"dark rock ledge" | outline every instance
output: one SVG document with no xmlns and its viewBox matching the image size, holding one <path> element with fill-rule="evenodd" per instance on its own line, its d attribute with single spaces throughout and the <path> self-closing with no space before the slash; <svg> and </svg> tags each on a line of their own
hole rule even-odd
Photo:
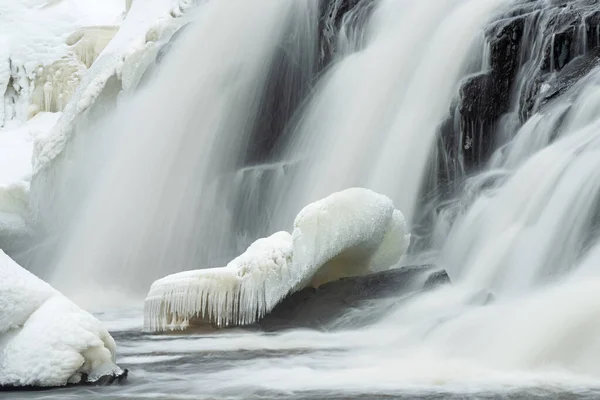
<svg viewBox="0 0 600 400">
<path fill-rule="evenodd" d="M 118 373 L 114 373 L 100 377 L 99 379 L 92 381 L 89 378 L 87 374 L 82 374 L 82 378 L 80 382 L 76 383 L 71 383 L 61 386 L 41 386 L 27 385 L 23 386 L 5 385 L 0 385 L 0 392 L 23 391 L 39 391 L 81 386 L 105 386 L 123 383 L 127 378 L 129 370 L 125 369 Z"/>
</svg>

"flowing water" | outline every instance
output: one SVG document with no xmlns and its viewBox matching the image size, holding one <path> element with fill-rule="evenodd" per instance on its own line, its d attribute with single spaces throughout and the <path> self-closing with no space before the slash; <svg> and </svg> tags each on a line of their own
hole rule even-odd
<svg viewBox="0 0 600 400">
<path fill-rule="evenodd" d="M 416 214 L 439 128 L 465 78 L 489 69 L 490 46 L 483 37 L 486 24 L 513 2 L 506 0 L 394 0 L 364 1 L 342 18 L 331 63 L 319 71 L 318 57 L 300 57 L 292 52 L 316 48 L 318 1 L 255 0 L 235 2 L 235 10 L 219 0 L 200 5 L 196 21 L 170 54 L 152 83 L 126 102 L 104 123 L 116 131 L 114 147 L 62 250 L 50 282 L 99 314 L 118 341 L 120 363 L 131 370 L 128 384 L 107 388 L 73 388 L 60 391 L 10 394 L 11 398 L 287 398 L 597 398 L 600 394 L 600 245 L 597 241 L 600 170 L 600 68 L 590 68 L 579 81 L 521 123 L 518 119 L 503 119 L 498 146 L 488 162 L 463 180 L 432 221 L 432 237 L 428 257 L 449 272 L 453 286 L 407 297 L 399 293 L 383 319 L 367 327 L 351 329 L 353 316 L 367 310 L 351 310 L 344 330 L 296 331 L 265 334 L 242 329 L 201 335 L 151 335 L 141 332 L 141 309 L 134 309 L 152 280 L 176 271 L 221 265 L 259 236 L 291 225 L 294 215 L 303 205 L 339 189 L 360 184 L 390 196 L 411 221 Z M 310 75 L 294 113 L 287 112 L 280 144 L 268 163 L 246 165 L 248 145 L 265 105 L 265 86 L 281 49 L 291 52 L 285 60 L 297 60 L 297 70 Z M 521 51 L 531 55 L 541 52 L 540 37 L 524 28 L 531 42 Z M 520 89 L 532 80 L 532 61 L 523 64 L 516 84 Z M 509 117 L 518 114 L 518 102 L 513 102 Z"/>
</svg>

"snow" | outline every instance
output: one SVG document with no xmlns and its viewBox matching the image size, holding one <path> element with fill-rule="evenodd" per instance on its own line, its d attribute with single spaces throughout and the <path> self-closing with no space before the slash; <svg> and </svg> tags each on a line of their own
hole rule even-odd
<svg viewBox="0 0 600 400">
<path fill-rule="evenodd" d="M 31 195 L 29 190 L 32 176 L 49 167 L 52 161 L 63 151 L 71 136 L 77 133 L 74 128 L 78 117 L 92 106 L 112 76 L 119 78 L 122 89 L 134 88 L 158 47 L 157 40 L 168 36 L 183 24 L 182 15 L 196 0 L 52 0 L 2 0 L 0 4 L 0 248 L 9 249 L 14 238 L 26 235 L 32 221 L 39 222 L 40 203 L 49 203 L 54 197 L 50 191 L 59 186 L 56 180 L 65 176 L 62 171 L 54 168 L 33 181 Z"/>
<path fill-rule="evenodd" d="M 294 243 L 294 268 L 307 271 L 304 275 L 315 286 L 347 276 L 358 276 L 388 268 L 397 262 L 406 247 L 404 228 L 404 218 L 400 211 L 396 211 L 396 218 L 394 218 L 395 209 L 392 200 L 385 196 L 367 189 L 351 188 L 331 195 L 304 208 L 297 216 L 294 223 L 293 239 Z M 378 253 L 382 243 L 386 246 Z"/>
<path fill-rule="evenodd" d="M 104 375 L 122 372 L 115 363 L 115 342 L 97 319 L 80 308 L 49 285 L 19 266 L 0 250 L 0 386 L 59 386 L 80 381 L 84 372 L 92 382 Z"/>
<path fill-rule="evenodd" d="M 27 0 L 4 0 L 0 5 L 0 88 L 6 88 L 6 92 L 0 94 L 0 127 L 11 120 L 25 121 L 36 111 L 61 111 L 70 95 L 74 91 L 86 69 L 85 63 L 80 59 L 79 54 L 68 42 L 69 37 L 81 28 L 96 26 L 111 26 L 119 23 L 125 7 L 124 0 L 90 0 L 86 1 L 72 0 Z"/>
<path fill-rule="evenodd" d="M 31 159 L 35 137 L 47 131 L 54 125 L 60 116 L 60 113 L 40 113 L 21 126 L 15 121 L 4 128 L 0 128 L 0 237 L 13 237 L 25 233 L 27 228 L 27 220 L 29 215 L 28 198 L 32 169 Z"/>
<path fill-rule="evenodd" d="M 309 285 L 317 287 L 325 283 L 349 276 L 358 276 L 389 268 L 398 262 L 408 244 L 409 236 L 406 232 L 404 217 L 390 199 L 367 189 L 351 188 L 331 195 L 304 208 L 295 219 L 293 233 L 279 232 L 267 238 L 257 240 L 241 255 L 222 268 L 187 271 L 162 278 L 152 285 L 145 302 L 145 329 L 149 331 L 181 330 L 198 323 L 215 325 L 219 327 L 250 324 L 263 317 L 288 295 Z"/>
<path fill-rule="evenodd" d="M 184 22 L 179 18 L 192 0 L 137 0 L 132 3 L 123 22 L 116 33 L 83 77 L 76 91 L 72 94 L 71 99 L 65 106 L 63 116 L 53 130 L 47 135 L 39 137 L 36 143 L 34 155 L 34 174 L 45 168 L 62 152 L 73 133 L 73 128 L 76 118 L 94 104 L 110 78 L 115 76 L 121 79 L 124 90 L 134 86 L 141 75 L 141 71 L 147 66 L 142 62 L 145 54 L 158 51 L 157 39 L 167 32 L 173 34 Z M 138 74 L 123 73 L 132 69 L 137 70 Z M 84 46 L 84 53 L 89 52 L 89 46 Z M 93 31 L 86 31 L 88 35 L 94 36 Z"/>
</svg>

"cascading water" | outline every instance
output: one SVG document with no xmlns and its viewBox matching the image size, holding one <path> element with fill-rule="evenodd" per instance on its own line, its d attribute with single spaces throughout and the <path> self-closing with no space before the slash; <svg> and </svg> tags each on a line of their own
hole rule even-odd
<svg viewBox="0 0 600 400">
<path fill-rule="evenodd" d="M 334 64 L 318 83 L 316 90 L 292 131 L 287 151 L 288 157 L 304 155 L 310 160 L 307 166 L 294 177 L 282 213 L 287 221 L 304 205 L 337 190 L 352 186 L 364 186 L 389 195 L 410 219 L 439 123 L 447 111 L 460 78 L 470 67 L 473 44 L 479 43 L 486 17 L 500 5 L 501 1 L 441 1 L 437 3 L 389 0 L 379 2 L 360 34 L 356 34 L 355 14 L 361 12 L 360 3 L 356 10 L 345 18 L 338 40 L 340 50 Z M 454 61 L 449 64 L 440 61 L 451 57 Z"/>
<path fill-rule="evenodd" d="M 263 0 L 261 4 L 237 1 L 235 13 L 221 1 L 209 2 L 201 6 L 196 19 L 171 52 L 171 56 L 161 66 L 157 79 L 132 99 L 124 101 L 117 113 L 104 122 L 102 129 L 109 130 L 115 151 L 109 155 L 90 195 L 70 231 L 66 246 L 58 257 L 51 281 L 75 296 L 81 281 L 101 287 L 123 286 L 145 292 L 151 282 L 166 272 L 212 266 L 223 261 L 219 257 L 232 257 L 236 251 L 235 243 L 236 233 L 232 212 L 227 206 L 236 182 L 217 178 L 231 173 L 244 161 L 248 141 L 257 117 L 270 67 L 286 31 L 291 26 L 310 24 L 317 2 L 286 2 Z M 294 36 L 295 41 L 315 43 L 311 37 Z"/>
<path fill-rule="evenodd" d="M 347 186 L 362 185 L 390 195 L 415 223 L 429 222 L 427 244 L 437 265 L 448 270 L 453 286 L 378 304 L 385 317 L 368 327 L 352 329 L 353 316 L 367 311 L 356 308 L 344 316 L 344 330 L 268 334 L 236 333 L 171 340 L 159 336 L 137 342 L 124 333 L 126 360 L 146 366 L 150 376 L 165 379 L 160 367 L 147 367 L 139 358 L 157 355 L 194 378 L 173 383 L 166 392 L 191 390 L 211 395 L 316 393 L 320 399 L 333 392 L 359 397 L 364 393 L 390 394 L 438 391 L 503 391 L 508 386 L 575 390 L 600 387 L 600 325 L 598 213 L 600 186 L 600 68 L 598 64 L 600 10 L 594 2 L 581 0 L 564 7 L 550 1 L 452 0 L 431 1 L 403 0 L 356 1 L 343 12 L 344 1 L 332 0 L 317 24 L 318 2 L 264 0 L 238 3 L 235 12 L 222 1 L 209 1 L 149 85 L 105 124 L 116 131 L 116 154 L 109 160 L 56 266 L 55 281 L 71 295 L 92 283 L 146 289 L 150 280 L 170 272 L 222 265 L 252 239 L 289 226 L 292 216 L 306 203 Z M 290 91 L 263 101 L 272 71 L 278 65 L 294 73 L 277 77 Z M 280 49 L 293 49 L 284 63 L 274 62 Z M 279 110 L 271 125 L 264 115 Z M 267 140 L 263 153 L 253 141 Z M 151 378 L 141 390 L 155 390 Z M 317 37 L 317 25 L 329 34 Z"/>
</svg>

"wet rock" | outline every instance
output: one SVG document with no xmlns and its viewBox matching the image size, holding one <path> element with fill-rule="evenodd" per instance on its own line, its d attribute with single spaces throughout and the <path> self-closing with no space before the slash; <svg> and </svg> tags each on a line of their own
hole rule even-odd
<svg viewBox="0 0 600 400">
<path fill-rule="evenodd" d="M 424 284 L 424 289 L 431 289 L 439 286 L 446 285 L 451 283 L 449 276 L 445 270 L 438 270 L 438 271 L 431 273 L 426 280 Z"/>
<path fill-rule="evenodd" d="M 328 283 L 317 288 L 310 287 L 292 294 L 286 298 L 270 313 L 255 325 L 256 328 L 269 331 L 298 328 L 325 328 L 351 310 L 369 306 L 374 300 L 395 299 L 405 297 L 411 293 L 432 289 L 437 286 L 450 283 L 448 276 L 445 271 L 441 271 L 434 266 L 415 266 L 393 269 L 361 277 L 351 277 Z"/>
<path fill-rule="evenodd" d="M 337 51 L 337 40 L 338 34 L 343 23 L 346 22 L 349 29 L 359 29 L 363 25 L 370 15 L 375 5 L 375 0 L 321 0 L 319 15 L 320 52 L 319 57 L 321 68 L 325 68 L 331 61 L 334 57 Z"/>
<path fill-rule="evenodd" d="M 48 390 L 78 386 L 104 386 L 124 383 L 128 376 L 128 369 L 124 369 L 118 373 L 112 373 L 101 377 L 95 380 L 90 380 L 87 374 L 83 374 L 79 383 L 69 383 L 63 386 L 54 387 L 50 386 L 20 386 L 0 385 L 0 392 L 27 391 L 37 391 Z"/>
<path fill-rule="evenodd" d="M 468 77 L 461 85 L 458 97 L 458 105 L 453 105 L 447 120 L 441 125 L 440 134 L 443 138 L 443 149 L 449 156 L 443 162 L 442 171 L 452 171 L 459 163 L 463 174 L 469 174 L 478 170 L 489 158 L 497 146 L 495 137 L 499 121 L 516 105 L 521 124 L 547 103 L 551 96 L 557 96 L 563 93 L 598 63 L 596 50 L 600 45 L 600 3 L 590 0 L 560 1 L 522 0 L 515 3 L 511 8 L 489 24 L 485 31 L 485 36 L 489 46 L 489 68 Z M 548 91 L 550 84 L 552 91 Z"/>
</svg>

